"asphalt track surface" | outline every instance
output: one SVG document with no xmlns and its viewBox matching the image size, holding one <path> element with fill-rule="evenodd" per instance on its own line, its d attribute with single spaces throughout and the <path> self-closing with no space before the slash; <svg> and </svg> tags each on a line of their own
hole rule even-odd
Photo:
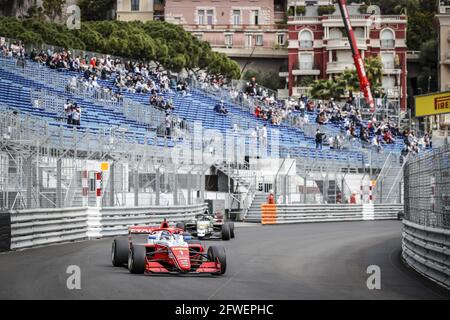
<svg viewBox="0 0 450 320">
<path fill-rule="evenodd" d="M 160 275 L 131 275 L 126 268 L 115 268 L 110 265 L 110 254 L 111 238 L 37 248 L 16 252 L 0 254 L 0 299 L 195 299 L 275 299 L 450 299 L 450 294 L 403 265 L 400 259 L 401 245 L 401 223 L 396 221 L 329 223 L 276 226 L 244 226 L 236 228 L 236 239 L 226 242 L 208 241 L 204 244 L 224 244 L 227 254 L 227 272 L 224 276 Z M 66 284 L 69 275 L 65 271 L 70 264 L 81 267 L 81 290 L 68 290 Z M 368 290 L 366 283 L 369 275 L 365 272 L 370 264 L 381 267 L 381 290 Z"/>
</svg>

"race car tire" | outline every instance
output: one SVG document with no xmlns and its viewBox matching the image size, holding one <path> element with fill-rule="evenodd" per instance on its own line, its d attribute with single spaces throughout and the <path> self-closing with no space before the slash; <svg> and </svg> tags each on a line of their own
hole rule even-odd
<svg viewBox="0 0 450 320">
<path fill-rule="evenodd" d="M 112 243 L 111 256 L 112 266 L 117 267 L 122 266 L 127 263 L 128 259 L 129 247 L 129 243 L 127 238 L 120 237 L 122 238 L 115 238 Z"/>
<path fill-rule="evenodd" d="M 130 272 L 131 273 L 136 274 L 140 274 L 144 273 L 145 269 L 145 264 L 146 250 L 145 246 L 141 246 L 137 245 L 139 246 L 132 246 L 130 250 L 130 253 L 128 259 L 128 268 Z"/>
<path fill-rule="evenodd" d="M 210 246 L 208 249 L 207 253 L 210 260 L 214 262 L 218 259 L 221 265 L 221 269 L 220 274 L 222 274 L 223 275 L 226 271 L 227 264 L 226 263 L 226 257 L 225 248 L 221 246 Z"/>
<path fill-rule="evenodd" d="M 231 236 L 230 227 L 228 223 L 224 223 L 222 226 L 221 235 L 222 240 L 230 240 Z"/>
<path fill-rule="evenodd" d="M 176 228 L 183 229 L 181 230 L 186 231 L 186 228 L 185 223 L 181 222 L 177 223 L 176 224 Z"/>
<path fill-rule="evenodd" d="M 230 236 L 232 239 L 235 238 L 234 227 L 234 223 L 232 222 L 228 222 L 228 223 L 230 227 Z"/>
</svg>

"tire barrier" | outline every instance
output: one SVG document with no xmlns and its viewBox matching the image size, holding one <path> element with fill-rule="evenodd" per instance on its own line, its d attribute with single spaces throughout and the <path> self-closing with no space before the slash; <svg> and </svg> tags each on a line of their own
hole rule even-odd
<svg viewBox="0 0 450 320">
<path fill-rule="evenodd" d="M 118 207 L 108 208 L 74 208 L 52 209 L 38 209 L 14 211 L 10 211 L 11 223 L 11 232 L 9 249 L 14 250 L 58 243 L 126 234 L 128 226 L 137 225 L 157 225 L 166 217 L 171 223 L 189 221 L 197 214 L 205 212 L 207 204 L 197 204 L 189 206 L 155 207 L 131 208 L 122 208 Z"/>
<path fill-rule="evenodd" d="M 277 224 L 277 205 L 275 204 L 262 204 L 261 207 L 261 221 L 263 225 Z"/>
<path fill-rule="evenodd" d="M 270 205 L 265 204 L 261 206 L 262 212 L 262 224 L 282 224 L 297 223 L 320 222 L 360 221 L 381 220 L 397 220 L 399 211 L 403 211 L 403 205 L 391 204 L 367 204 L 359 205 L 337 204 L 292 204 L 286 205 L 284 204 Z"/>
<path fill-rule="evenodd" d="M 11 238 L 11 223 L 10 216 L 9 212 L 0 212 L 0 252 L 6 251 L 10 250 Z"/>
<path fill-rule="evenodd" d="M 428 227 L 405 220 L 403 220 L 404 227 L 403 228 L 402 257 L 407 264 L 415 270 L 424 276 L 450 290 L 450 230 Z"/>
</svg>

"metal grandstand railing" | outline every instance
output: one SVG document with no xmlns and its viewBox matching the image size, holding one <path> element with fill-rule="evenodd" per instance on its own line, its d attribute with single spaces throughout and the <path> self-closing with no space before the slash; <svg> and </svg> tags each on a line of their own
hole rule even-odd
<svg viewBox="0 0 450 320">
<path fill-rule="evenodd" d="M 177 206 L 204 200 L 204 183 L 201 182 L 207 168 L 201 163 L 192 162 L 189 152 L 185 157 L 181 153 L 175 158 L 170 148 L 152 144 L 155 140 L 147 137 L 130 134 L 111 128 L 99 129 L 69 129 L 57 124 L 52 124 L 42 118 L 29 115 L 0 104 L 0 206 L 6 209 L 66 207 L 75 206 L 96 206 L 100 205 L 113 206 L 140 206 L 162 204 L 164 194 L 168 202 Z M 102 195 L 98 198 L 95 189 L 90 189 L 85 198 L 82 194 L 82 172 L 87 170 L 92 173 L 100 171 L 100 162 L 109 162 L 111 170 L 102 174 Z M 194 194 L 195 190 L 200 190 L 199 198 Z"/>
</svg>

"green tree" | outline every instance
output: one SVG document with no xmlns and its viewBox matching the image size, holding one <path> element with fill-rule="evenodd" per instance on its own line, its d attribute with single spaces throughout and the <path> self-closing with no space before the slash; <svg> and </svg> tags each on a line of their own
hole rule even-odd
<svg viewBox="0 0 450 320">
<path fill-rule="evenodd" d="M 437 60 L 438 50 L 438 45 L 436 39 L 431 39 L 422 44 L 420 48 L 420 73 L 418 77 L 418 86 L 422 88 L 424 93 L 427 92 L 434 92 L 438 90 L 437 70 L 438 66 Z"/>
<path fill-rule="evenodd" d="M 227 79 L 240 79 L 240 66 L 224 54 L 213 51 L 208 43 L 200 41 L 189 33 L 179 26 L 159 21 L 151 21 L 144 23 L 136 21 L 132 22 L 112 21 L 94 21 L 82 22 L 80 30 L 70 30 L 64 25 L 52 23 L 37 19 L 18 20 L 14 18 L 0 17 L 0 34 L 11 38 L 22 39 L 29 44 L 45 43 L 61 47 L 107 53 L 116 56 L 143 61 L 154 61 L 159 65 L 171 71 L 178 72 L 184 69 L 196 71 L 203 70 L 209 71 L 212 75 L 221 76 Z"/>
<path fill-rule="evenodd" d="M 258 84 L 262 86 L 275 91 L 276 90 L 283 88 L 285 84 L 283 79 L 279 77 L 277 73 L 272 71 L 259 71 L 251 70 L 251 69 L 246 71 L 242 77 L 242 79 L 247 80 L 251 80 L 253 76 L 254 77 L 256 78 Z"/>
<path fill-rule="evenodd" d="M 43 4 L 44 12 L 49 18 L 53 23 L 57 17 L 61 17 L 62 15 L 62 10 L 64 3 L 65 5 L 65 0 L 43 0 Z"/>
<path fill-rule="evenodd" d="M 81 11 L 81 18 L 83 21 L 104 20 L 108 20 L 108 12 L 114 8 L 115 0 L 78 0 L 78 5 Z"/>
<path fill-rule="evenodd" d="M 310 94 L 312 98 L 327 100 L 333 98 L 338 100 L 345 94 L 345 89 L 342 82 L 331 79 L 322 79 L 314 81 L 310 90 Z"/>
</svg>

